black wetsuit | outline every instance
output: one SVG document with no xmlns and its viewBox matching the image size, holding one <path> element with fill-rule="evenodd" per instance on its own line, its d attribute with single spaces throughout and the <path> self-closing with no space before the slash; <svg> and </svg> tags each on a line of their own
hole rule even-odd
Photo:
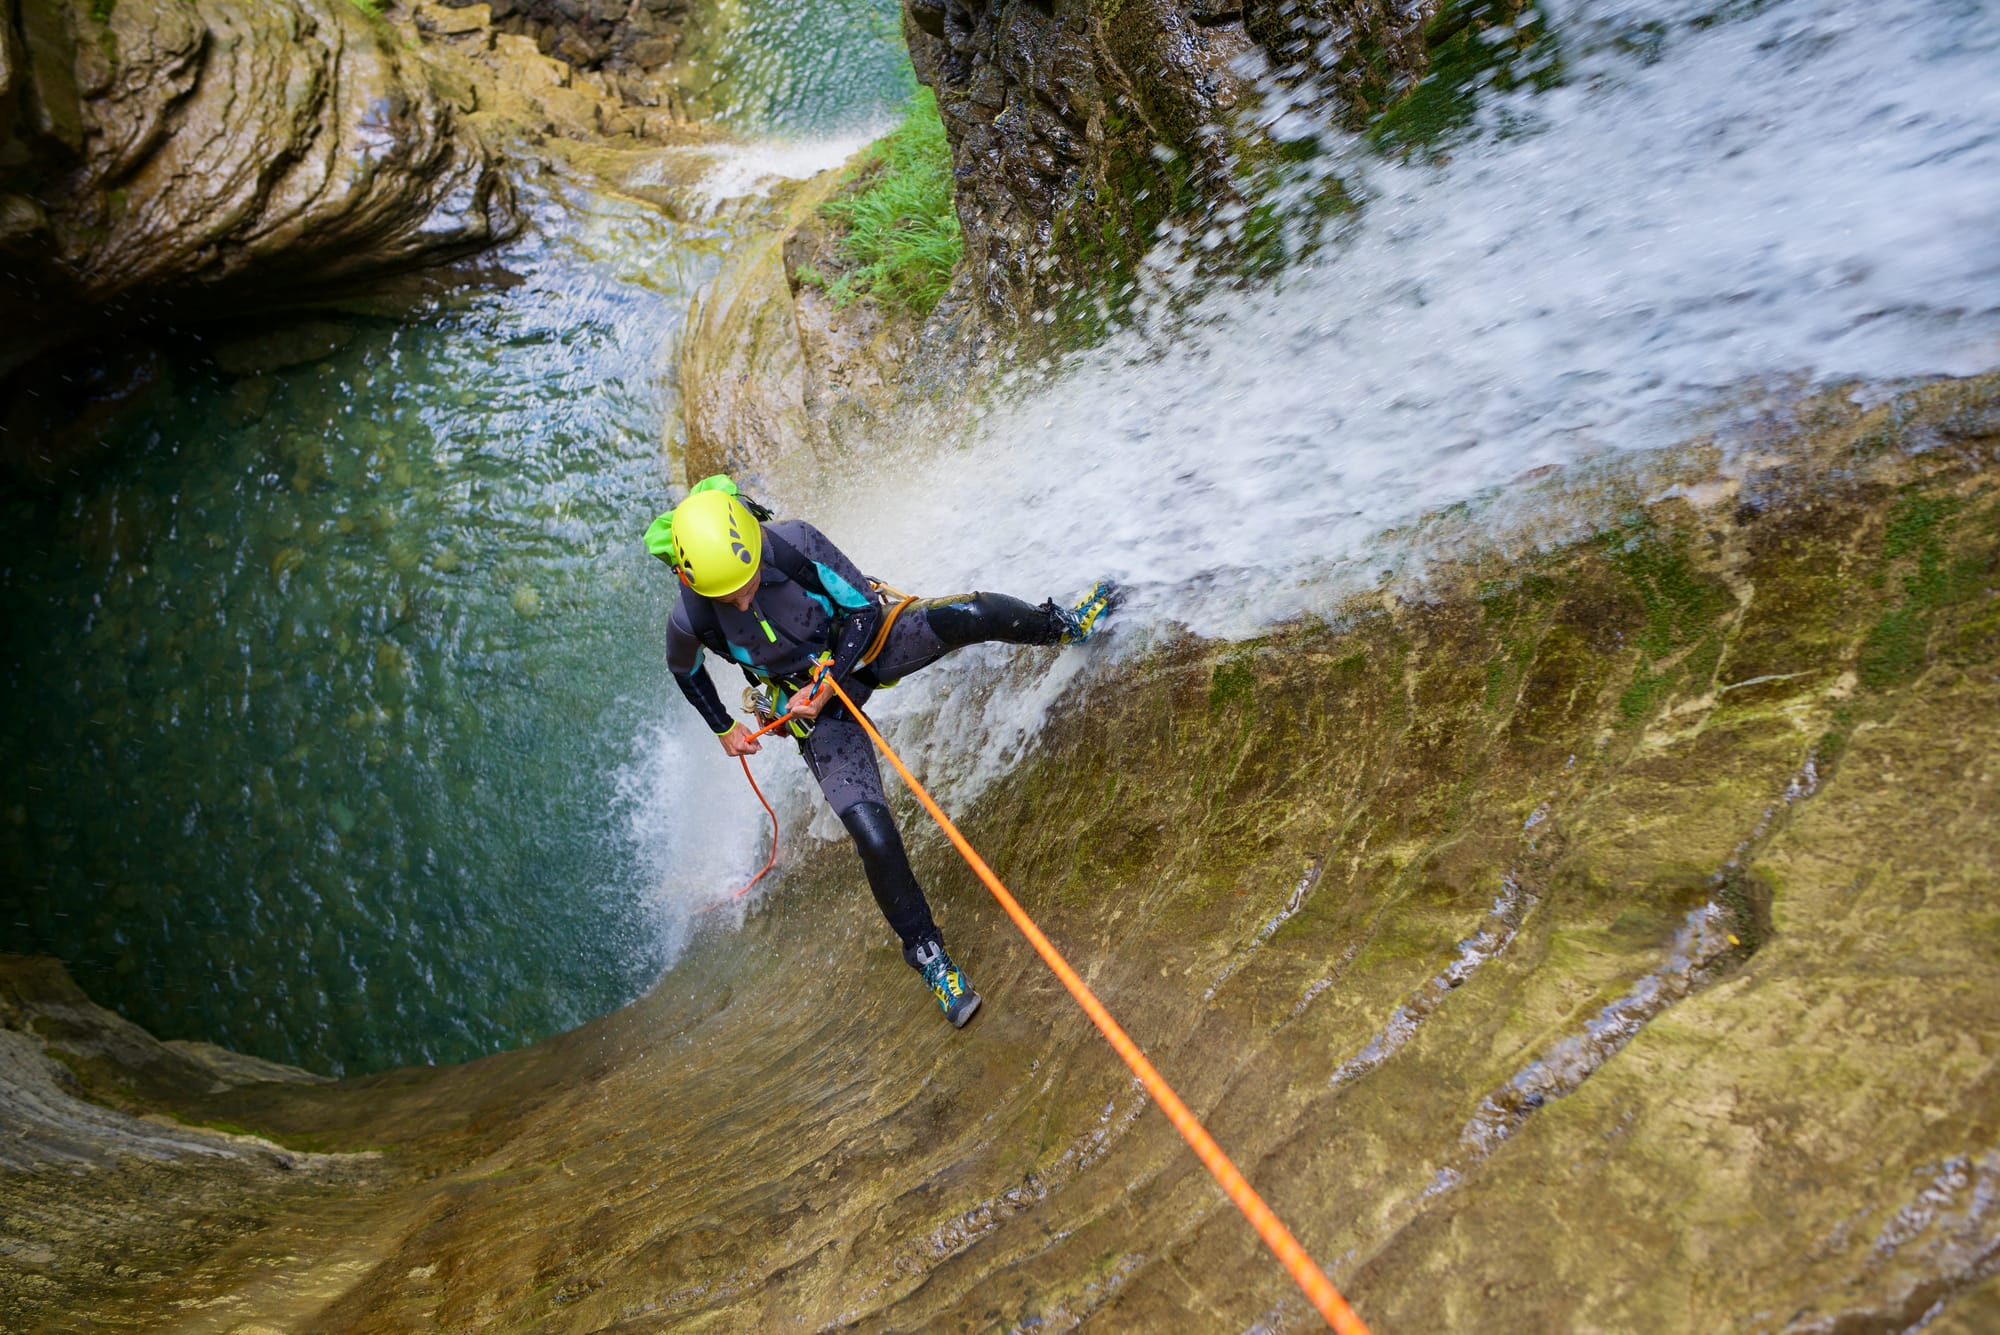
<svg viewBox="0 0 2000 1335">
<path fill-rule="evenodd" d="M 1006 595 L 982 593 L 919 601 L 898 616 L 879 655 L 866 667 L 859 661 L 879 630 L 884 608 L 856 566 L 817 529 L 801 521 L 767 522 L 759 588 L 748 612 L 682 587 L 665 639 L 667 664 L 684 695 L 719 737 L 736 726 L 703 665 L 705 648 L 723 654 L 772 691 L 777 709 L 807 685 L 816 659 L 830 650 L 834 678 L 859 705 L 876 689 L 931 664 L 955 648 L 983 641 L 1055 644 L 1062 628 L 1052 604 L 1036 606 Z M 837 699 L 823 710 L 800 747 L 824 795 L 853 838 L 878 905 L 909 954 L 919 943 L 940 938 L 887 805 L 879 768 L 869 739 Z"/>
</svg>

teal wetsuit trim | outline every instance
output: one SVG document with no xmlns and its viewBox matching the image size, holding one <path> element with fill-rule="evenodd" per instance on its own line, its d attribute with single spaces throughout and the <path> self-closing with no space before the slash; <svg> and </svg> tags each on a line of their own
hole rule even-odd
<svg viewBox="0 0 2000 1335">
<path fill-rule="evenodd" d="M 813 565 L 824 589 L 844 610 L 857 611 L 875 606 L 868 597 L 856 589 L 835 570 L 824 562 L 814 561 Z M 827 608 L 830 616 L 833 609 Z"/>
</svg>

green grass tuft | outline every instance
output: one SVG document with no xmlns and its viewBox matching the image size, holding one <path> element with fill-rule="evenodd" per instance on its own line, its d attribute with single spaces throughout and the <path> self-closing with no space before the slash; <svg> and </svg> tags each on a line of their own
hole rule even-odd
<svg viewBox="0 0 2000 1335">
<path fill-rule="evenodd" d="M 924 316 L 945 293 L 963 252 L 963 240 L 954 206 L 950 151 L 933 91 L 921 87 L 905 108 L 903 124 L 870 147 L 868 160 L 858 169 L 853 187 L 822 206 L 821 213 L 846 225 L 840 244 L 841 254 L 856 267 L 825 282 L 826 290 L 839 307 L 865 296 Z"/>
</svg>

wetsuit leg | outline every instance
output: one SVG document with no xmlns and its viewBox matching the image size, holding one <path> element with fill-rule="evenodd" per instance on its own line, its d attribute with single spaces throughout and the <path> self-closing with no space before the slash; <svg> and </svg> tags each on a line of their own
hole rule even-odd
<svg viewBox="0 0 2000 1335">
<path fill-rule="evenodd" d="M 1049 603 L 1037 606 L 1008 595 L 983 591 L 953 598 L 932 600 L 923 608 L 930 627 L 948 649 L 988 641 L 1048 646 L 1057 642 L 1061 628 Z"/>
<path fill-rule="evenodd" d="M 910 608 L 896 621 L 881 655 L 866 672 L 869 681 L 892 682 L 930 665 L 957 648 L 974 643 L 993 641 L 1038 645 L 1057 643 L 1061 629 L 1048 603 L 1036 607 L 1012 596 L 990 593 L 971 593 L 953 597 L 923 600 Z"/>
<path fill-rule="evenodd" d="M 808 766 L 837 817 L 859 802 L 886 803 L 885 791 L 871 743 L 858 724 L 842 712 L 832 717 L 822 717 L 801 747 Z"/>
<path fill-rule="evenodd" d="M 938 940 L 939 936 L 926 899 L 910 865 L 900 835 L 889 809 L 882 802 L 866 801 L 850 807 L 840 815 L 854 841 L 879 909 L 899 938 L 907 954 L 924 940 Z"/>
<path fill-rule="evenodd" d="M 885 798 L 879 767 L 867 736 L 852 719 L 837 716 L 822 719 L 802 745 L 803 753 L 828 802 L 853 838 L 876 902 L 908 953 L 918 942 L 939 937 L 926 899 L 916 879 Z"/>
<path fill-rule="evenodd" d="M 940 938 L 886 803 L 879 768 L 866 734 L 850 719 L 837 714 L 821 719 L 802 747 L 825 797 L 854 840 L 879 907 L 904 944 L 906 960 L 917 943 Z M 953 598 L 928 600 L 906 612 L 891 633 L 890 644 L 873 669 L 857 675 L 862 686 L 893 679 L 935 661 L 953 649 L 977 642 L 994 641 L 1036 645 L 1056 643 L 1061 630 L 1050 603 L 1039 607 L 1006 595 L 977 592 Z"/>
</svg>

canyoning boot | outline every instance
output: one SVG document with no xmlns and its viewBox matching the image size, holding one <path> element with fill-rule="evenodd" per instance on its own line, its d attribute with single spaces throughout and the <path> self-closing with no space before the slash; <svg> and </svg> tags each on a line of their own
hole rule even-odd
<svg viewBox="0 0 2000 1335">
<path fill-rule="evenodd" d="M 964 1027 L 980 1004 L 981 999 L 963 972 L 956 966 L 939 941 L 932 939 L 920 942 L 904 952 L 906 961 L 920 972 L 947 1019 L 956 1027 Z"/>
<path fill-rule="evenodd" d="M 1098 624 L 1119 602 L 1119 591 L 1115 583 L 1107 579 L 1095 581 L 1071 606 L 1063 607 L 1051 602 L 1045 605 L 1058 629 L 1057 643 L 1064 645 L 1080 643 L 1090 636 Z"/>
</svg>

